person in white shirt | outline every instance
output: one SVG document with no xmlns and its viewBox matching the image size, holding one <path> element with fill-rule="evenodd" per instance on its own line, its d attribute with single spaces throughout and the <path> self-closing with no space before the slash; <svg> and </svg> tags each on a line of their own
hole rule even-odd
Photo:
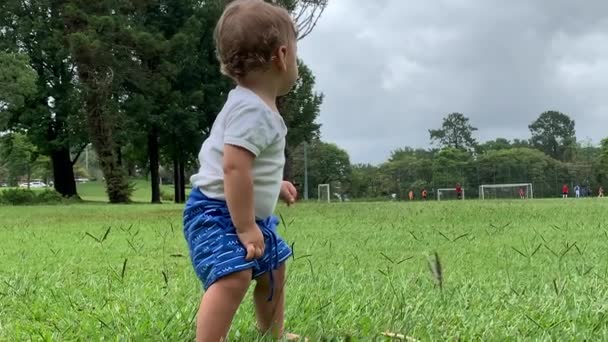
<svg viewBox="0 0 608 342">
<path fill-rule="evenodd" d="M 209 136 L 203 144 L 199 156 L 200 170 L 190 178 L 193 188 L 184 211 L 184 234 L 189 247 L 192 265 L 205 290 L 201 301 L 197 319 L 196 341 L 225 341 L 233 318 L 253 279 L 256 283 L 254 298 L 258 327 L 264 334 L 269 333 L 275 338 L 297 339 L 298 335 L 284 334 L 284 308 L 285 262 L 293 253 L 276 231 L 279 220 L 272 214 L 280 197 L 290 206 L 297 199 L 297 192 L 293 184 L 282 180 L 285 161 L 284 151 L 287 128 L 277 108 L 276 98 L 288 93 L 298 78 L 296 41 L 297 35 L 293 21 L 286 10 L 261 0 L 234 0 L 227 6 L 216 27 L 215 36 L 218 56 L 223 72 L 234 80 L 237 85 L 230 93 L 224 106 L 213 125 Z"/>
</svg>

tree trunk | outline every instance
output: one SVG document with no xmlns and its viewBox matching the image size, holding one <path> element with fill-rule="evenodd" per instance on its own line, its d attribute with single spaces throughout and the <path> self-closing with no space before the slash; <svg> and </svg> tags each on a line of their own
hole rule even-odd
<svg viewBox="0 0 608 342">
<path fill-rule="evenodd" d="M 64 197 L 78 197 L 72 162 L 69 150 L 68 148 L 61 148 L 61 149 L 52 151 L 50 155 L 52 165 L 54 181 L 54 189 Z"/>
<path fill-rule="evenodd" d="M 106 190 L 110 203 L 129 203 L 132 190 L 129 184 L 126 173 L 119 163 L 119 158 L 116 154 L 116 150 L 112 130 L 111 118 L 107 117 L 105 103 L 109 95 L 102 89 L 90 89 L 87 93 L 85 99 L 89 131 L 93 146 L 98 156 L 99 161 L 106 183 Z M 80 76 L 84 83 L 97 85 L 95 81 L 89 79 L 89 74 L 81 71 Z"/>
<path fill-rule="evenodd" d="M 185 163 L 178 158 L 179 157 L 174 157 L 173 164 L 174 162 L 174 199 L 175 203 L 183 203 L 186 201 L 185 190 L 185 183 L 186 181 L 184 173 Z"/>
<path fill-rule="evenodd" d="M 120 165 L 119 156 L 116 155 L 116 144 L 114 140 L 113 127 L 120 127 L 120 122 L 116 122 L 117 117 L 112 115 L 110 104 L 115 100 L 113 96 L 114 75 L 113 64 L 108 62 L 103 58 L 96 58 L 96 54 L 102 51 L 97 44 L 89 40 L 90 23 L 82 18 L 83 13 L 78 8 L 83 9 L 87 6 L 75 4 L 75 9 L 64 16 L 64 30 L 70 45 L 74 65 L 78 75 L 79 83 L 83 88 L 84 103 L 90 139 L 97 154 L 100 166 L 106 182 L 106 190 L 110 203 L 129 203 L 132 190 L 126 172 Z M 98 13 L 86 13 L 93 16 L 104 12 L 99 10 Z M 71 41 L 75 37 L 79 38 Z"/>
<path fill-rule="evenodd" d="M 161 203 L 160 188 L 159 161 L 159 148 L 158 135 L 156 129 L 152 129 L 148 135 L 148 151 L 150 170 L 151 192 L 152 194 L 151 199 L 151 203 Z"/>
<path fill-rule="evenodd" d="M 288 145 L 287 147 L 286 145 L 285 152 L 285 164 L 283 174 L 283 180 L 292 181 L 293 181 L 293 167 L 292 152 Z"/>
<path fill-rule="evenodd" d="M 185 166 L 185 162 L 181 160 L 180 160 L 179 164 L 179 168 L 180 180 L 181 180 L 179 189 L 180 193 L 181 202 L 179 203 L 185 203 L 186 199 L 186 190 L 185 192 L 186 187 Z"/>
<path fill-rule="evenodd" d="M 174 155 L 173 162 L 174 186 L 174 202 L 177 203 L 182 203 L 181 200 L 180 184 L 181 184 L 179 168 L 179 163 L 178 159 Z"/>
<path fill-rule="evenodd" d="M 122 150 L 120 146 L 117 146 L 116 148 L 116 152 L 115 152 L 117 160 L 117 165 L 121 166 L 122 167 L 123 165 Z"/>
<path fill-rule="evenodd" d="M 110 203 L 130 203 L 130 199 L 131 189 L 126 174 L 119 164 L 112 148 L 110 147 L 106 147 L 106 142 L 107 140 L 101 137 L 93 137 L 93 146 L 98 155 L 100 166 L 102 170 L 106 185 L 106 191 Z"/>
</svg>

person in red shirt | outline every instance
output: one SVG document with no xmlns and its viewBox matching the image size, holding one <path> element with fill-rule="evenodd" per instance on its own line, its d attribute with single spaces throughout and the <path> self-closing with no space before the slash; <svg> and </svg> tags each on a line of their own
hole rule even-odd
<svg viewBox="0 0 608 342">
<path fill-rule="evenodd" d="M 519 190 L 519 194 L 521 199 L 525 199 L 525 193 L 523 188 L 520 188 Z"/>
<path fill-rule="evenodd" d="M 567 198 L 568 198 L 569 192 L 569 188 L 567 184 L 564 184 L 562 188 L 562 194 L 564 199 Z"/>
<path fill-rule="evenodd" d="M 462 199 L 462 188 L 460 183 L 457 183 L 456 186 L 456 192 L 457 198 L 458 200 Z"/>
<path fill-rule="evenodd" d="M 426 189 L 423 189 L 422 194 L 422 198 L 425 202 L 426 201 L 428 197 L 428 193 Z"/>
</svg>

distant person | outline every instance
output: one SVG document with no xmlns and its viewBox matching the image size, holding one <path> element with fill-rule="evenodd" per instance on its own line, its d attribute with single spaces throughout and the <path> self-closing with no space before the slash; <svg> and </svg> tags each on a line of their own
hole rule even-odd
<svg viewBox="0 0 608 342">
<path fill-rule="evenodd" d="M 598 198 L 603 198 L 604 196 L 604 190 L 602 186 L 600 186 L 598 190 Z"/>
<path fill-rule="evenodd" d="M 569 188 L 567 184 L 564 184 L 562 187 L 562 195 L 564 199 L 568 198 L 569 192 Z"/>
<path fill-rule="evenodd" d="M 456 186 L 456 191 L 457 199 L 460 200 L 461 200 L 463 196 L 462 187 L 460 183 L 457 183 Z"/>
<path fill-rule="evenodd" d="M 414 200 L 414 194 L 413 190 L 410 190 L 408 194 L 409 200 L 412 201 Z"/>
<path fill-rule="evenodd" d="M 426 201 L 428 198 L 428 191 L 425 189 L 423 189 L 421 194 L 422 196 L 422 200 Z"/>
<path fill-rule="evenodd" d="M 519 193 L 520 199 L 525 199 L 525 192 L 523 188 L 519 188 Z"/>
<path fill-rule="evenodd" d="M 575 191 L 575 196 L 576 198 L 580 198 L 581 192 L 580 186 L 577 184 L 574 189 Z"/>
<path fill-rule="evenodd" d="M 391 199 L 394 201 L 398 200 L 397 199 L 397 195 L 396 193 L 392 193 L 391 195 Z"/>
</svg>

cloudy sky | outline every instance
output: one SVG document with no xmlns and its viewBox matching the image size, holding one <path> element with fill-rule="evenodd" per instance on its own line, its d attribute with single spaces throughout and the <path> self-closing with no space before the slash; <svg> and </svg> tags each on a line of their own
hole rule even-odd
<svg viewBox="0 0 608 342">
<path fill-rule="evenodd" d="M 317 89 L 326 95 L 320 119 L 324 140 L 336 143 L 348 151 L 353 162 L 379 163 L 385 160 L 393 149 L 404 146 L 429 147 L 428 129 L 439 127 L 444 116 L 452 112 L 463 112 L 479 130 L 477 137 L 483 141 L 497 137 L 514 138 L 529 138 L 528 124 L 544 111 L 554 109 L 564 112 L 576 120 L 578 140 L 590 139 L 595 143 L 608 135 L 608 0 L 437 0 L 329 0 L 329 5 L 314 32 L 299 44 L 300 55 L 313 70 L 317 78 Z"/>
</svg>

